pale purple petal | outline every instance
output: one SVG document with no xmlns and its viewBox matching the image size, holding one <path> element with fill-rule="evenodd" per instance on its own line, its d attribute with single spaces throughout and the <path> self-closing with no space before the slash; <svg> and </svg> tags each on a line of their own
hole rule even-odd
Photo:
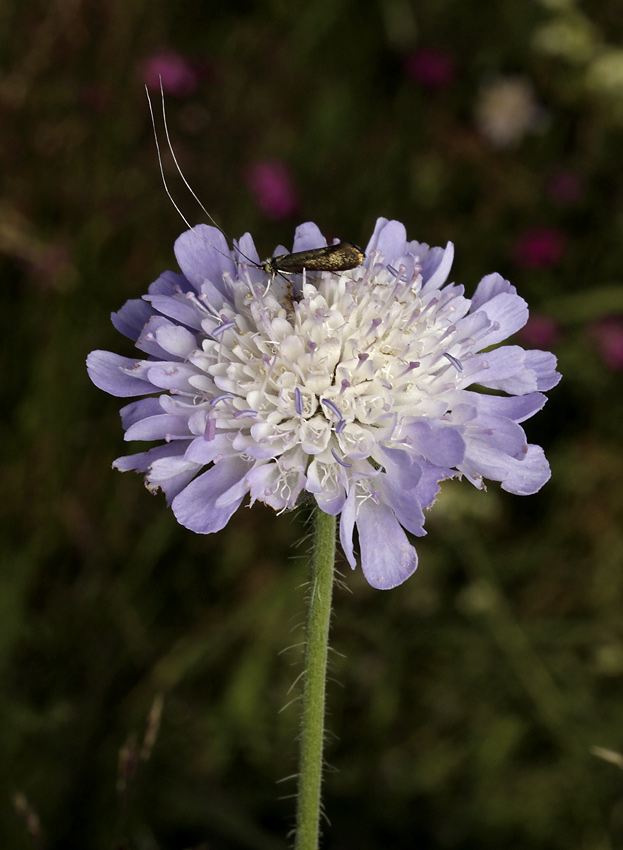
<svg viewBox="0 0 623 850">
<path fill-rule="evenodd" d="M 423 290 L 430 291 L 431 289 L 440 288 L 446 281 L 452 265 L 454 257 L 454 246 L 452 242 L 448 242 L 445 249 L 437 248 L 430 249 L 427 254 L 423 259 L 422 266 Z"/>
<path fill-rule="evenodd" d="M 185 328 L 167 320 L 155 331 L 156 340 L 163 350 L 174 357 L 178 357 L 183 359 L 189 357 L 197 348 L 197 341 L 195 335 Z"/>
<path fill-rule="evenodd" d="M 390 507 L 384 504 L 378 504 L 371 499 L 361 502 L 356 521 L 359 540 L 362 570 L 368 582 L 374 587 L 380 589 L 390 589 L 399 585 L 415 572 L 418 563 L 416 549 L 409 543 L 404 530 L 397 520 Z"/>
<path fill-rule="evenodd" d="M 268 505 L 276 510 L 291 509 L 295 507 L 298 498 L 305 484 L 305 476 L 301 471 L 291 470 L 286 476 L 277 463 L 270 462 L 257 465 L 248 473 L 246 481 L 249 485 L 252 501 L 258 500 Z"/>
<path fill-rule="evenodd" d="M 550 389 L 558 383 L 560 376 L 555 370 L 556 362 L 555 356 L 548 352 L 534 351 L 525 351 L 518 346 L 503 346 L 494 350 L 474 356 L 463 361 L 463 371 L 461 375 L 461 388 L 465 388 L 472 383 L 518 395 Z"/>
<path fill-rule="evenodd" d="M 186 459 L 202 465 L 211 463 L 222 457 L 227 457 L 235 455 L 231 443 L 231 437 L 226 434 L 218 434 L 212 439 L 208 439 L 204 437 L 200 437 L 193 440 L 188 447 L 185 454 Z"/>
<path fill-rule="evenodd" d="M 481 380 L 482 385 L 509 393 L 520 395 L 536 390 L 545 391 L 551 389 L 559 383 L 561 376 L 556 370 L 557 363 L 556 358 L 552 353 L 535 350 L 524 351 L 520 349 L 521 353 L 517 369 L 514 374 L 485 382 Z"/>
<path fill-rule="evenodd" d="M 384 255 L 384 262 L 389 265 L 397 264 L 404 255 L 406 247 L 406 230 L 403 224 L 397 221 L 388 221 L 380 231 L 374 247 Z"/>
<path fill-rule="evenodd" d="M 114 396 L 121 397 L 143 395 L 154 392 L 154 386 L 147 380 L 134 374 L 142 362 L 110 352 L 97 350 L 90 353 L 87 358 L 87 368 L 89 376 L 97 387 Z"/>
<path fill-rule="evenodd" d="M 384 501 L 391 509 L 399 523 L 408 531 L 417 536 L 422 536 L 426 533 L 423 526 L 425 518 L 421 503 L 419 488 L 403 489 L 397 483 L 389 474 L 383 474 L 377 481 L 377 486 L 383 497 Z"/>
<path fill-rule="evenodd" d="M 486 313 L 492 324 L 492 328 L 484 338 L 484 343 L 488 346 L 498 344 L 523 327 L 528 319 L 528 307 L 526 302 L 518 296 L 507 293 L 500 293 L 484 303 L 480 310 Z"/>
<path fill-rule="evenodd" d="M 185 392 L 192 392 L 192 386 L 189 382 L 189 379 L 197 375 L 197 369 L 190 365 L 181 363 L 169 362 L 170 363 L 145 364 L 148 378 L 153 385 L 153 388 L 160 389 L 178 390 Z"/>
<path fill-rule="evenodd" d="M 172 508 L 178 522 L 185 527 L 195 532 L 204 534 L 217 532 L 225 526 L 244 498 L 244 492 L 239 498 L 217 508 L 216 504 L 223 495 L 229 492 L 244 479 L 249 469 L 248 464 L 242 460 L 236 458 L 221 461 L 195 479 L 174 498 Z"/>
<path fill-rule="evenodd" d="M 226 294 L 226 288 L 222 278 L 225 271 L 232 277 L 236 274 L 236 267 L 231 255 L 229 246 L 223 234 L 218 229 L 201 224 L 179 236 L 175 243 L 175 255 L 182 272 L 199 292 L 205 283 L 210 282 L 221 294 Z"/>
<path fill-rule="evenodd" d="M 421 467 L 413 453 L 402 449 L 396 449 L 384 447 L 376 447 L 373 457 L 376 462 L 386 469 L 390 478 L 396 481 L 397 486 L 404 489 L 411 489 L 417 486 L 421 477 L 422 472 Z"/>
<path fill-rule="evenodd" d="M 154 459 L 150 465 L 146 479 L 146 484 L 152 492 L 160 490 L 165 494 L 168 506 L 172 503 L 173 499 L 189 484 L 199 471 L 197 465 L 189 462 L 182 457 L 170 455 Z"/>
<path fill-rule="evenodd" d="M 473 312 L 478 311 L 482 306 L 500 293 L 508 293 L 516 295 L 516 288 L 512 285 L 498 273 L 493 273 L 484 277 L 479 283 L 471 300 Z"/>
<path fill-rule="evenodd" d="M 186 326 L 195 330 L 200 330 L 202 321 L 205 317 L 204 313 L 199 311 L 198 306 L 185 296 L 173 296 L 156 294 L 144 296 L 144 299 L 150 303 L 152 307 L 160 313 L 176 322 Z"/>
<path fill-rule="evenodd" d="M 154 447 L 144 452 L 137 453 L 117 458 L 112 464 L 113 468 L 122 471 L 135 471 L 144 473 L 148 471 L 152 464 L 157 460 L 167 457 L 178 457 L 183 450 L 183 446 L 176 443 L 165 444 Z"/>
<path fill-rule="evenodd" d="M 541 393 L 535 392 L 522 396 L 504 396 L 488 395 L 463 390 L 462 395 L 464 401 L 469 401 L 480 412 L 491 415 L 505 417 L 516 422 L 523 422 L 541 409 L 547 401 L 547 397 Z"/>
<path fill-rule="evenodd" d="M 111 314 L 111 320 L 114 327 L 121 333 L 130 339 L 134 342 L 138 339 L 144 327 L 153 315 L 154 311 L 143 299 L 132 299 L 127 301 L 119 311 Z"/>
<path fill-rule="evenodd" d="M 347 497 L 346 490 L 347 478 L 345 470 L 339 466 L 333 475 L 327 477 L 325 467 L 321 467 L 315 459 L 308 466 L 305 487 L 306 491 L 313 494 L 321 510 L 330 515 L 337 515 L 342 511 Z"/>
<path fill-rule="evenodd" d="M 373 233 L 365 249 L 365 253 L 368 254 L 374 250 L 376 250 L 378 245 L 380 235 L 389 220 L 380 216 L 376 221 Z"/>
<path fill-rule="evenodd" d="M 257 264 L 260 264 L 260 260 L 253 238 L 249 233 L 245 233 L 239 240 L 234 242 L 234 254 L 240 262 L 249 262 Z"/>
<path fill-rule="evenodd" d="M 141 351 L 148 355 L 152 360 L 167 361 L 171 358 L 168 351 L 161 346 L 157 340 L 157 332 L 162 326 L 170 324 L 169 320 L 162 316 L 154 314 L 143 328 L 136 342 L 136 347 Z"/>
<path fill-rule="evenodd" d="M 406 441 L 415 453 L 425 458 L 433 464 L 440 467 L 455 467 L 462 461 L 465 453 L 465 445 L 463 437 L 458 429 L 442 422 L 431 420 L 430 422 L 422 421 L 415 421 L 405 427 L 403 432 Z"/>
<path fill-rule="evenodd" d="M 176 416 L 166 413 L 144 418 L 130 426 L 123 437 L 127 441 L 139 440 L 148 441 L 160 439 L 168 440 L 181 437 L 187 439 L 191 436 L 188 427 L 188 417 Z"/>
<path fill-rule="evenodd" d="M 356 568 L 357 563 L 354 552 L 354 543 L 353 539 L 356 513 L 355 486 L 352 486 L 351 490 L 347 497 L 340 515 L 340 524 L 339 531 L 340 541 L 343 551 L 348 562 L 352 569 Z"/>
<path fill-rule="evenodd" d="M 195 292 L 194 288 L 184 275 L 168 270 L 161 274 L 148 288 L 148 295 L 144 298 L 148 300 L 150 296 L 177 296 Z"/>
<path fill-rule="evenodd" d="M 537 492 L 550 479 L 551 471 L 542 448 L 536 445 L 529 445 L 527 455 L 521 460 L 511 460 L 507 467 L 507 473 L 501 484 L 502 489 L 518 495 L 531 495 Z"/>
<path fill-rule="evenodd" d="M 120 414 L 122 422 L 122 427 L 126 430 L 137 422 L 147 417 L 158 415 L 162 410 L 159 397 L 148 397 L 132 402 L 120 409 Z"/>
<path fill-rule="evenodd" d="M 293 252 L 308 250 L 326 246 L 327 242 L 320 230 L 313 222 L 307 222 L 300 225 L 296 228 L 293 244 Z"/>
</svg>

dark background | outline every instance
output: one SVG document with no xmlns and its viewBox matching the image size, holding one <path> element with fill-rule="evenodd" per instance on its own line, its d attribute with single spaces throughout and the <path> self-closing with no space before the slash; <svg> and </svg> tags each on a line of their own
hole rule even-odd
<svg viewBox="0 0 623 850">
<path fill-rule="evenodd" d="M 261 256 L 291 242 L 296 223 L 313 219 L 325 233 L 365 245 L 378 215 L 401 219 L 413 239 L 457 247 L 452 277 L 472 292 L 481 276 L 497 269 L 517 286 L 536 318 L 519 342 L 556 351 L 564 377 L 544 411 L 526 425 L 530 440 L 544 445 L 554 474 L 541 493 L 526 499 L 450 481 L 429 516 L 417 574 L 399 589 L 379 593 L 348 568 L 336 593 L 325 794 L 327 849 L 610 850 L 623 842 L 623 773 L 590 748 L 623 749 L 623 392 L 623 49 L 623 9 L 617 0 L 572 3 L 460 0 L 433 2 L 338 0 L 168 3 L 139 0 L 5 0 L 0 13 L 0 231 L 2 382 L 0 633 L 0 839 L 3 848 L 175 850 L 281 850 L 292 825 L 296 762 L 297 696 L 308 530 L 304 513 L 276 516 L 264 507 L 243 508 L 217 537 L 196 537 L 176 524 L 162 497 L 150 497 L 137 476 L 111 471 L 112 459 L 126 453 L 114 400 L 89 384 L 83 360 L 93 347 L 132 354 L 108 316 L 174 263 L 173 240 L 185 228 L 162 189 L 143 84 L 162 74 L 172 141 L 189 181 L 228 234 L 253 233 Z M 140 748 L 152 703 L 163 696 L 162 724 L 150 758 L 132 779 L 132 735 Z M 206 220 L 164 159 L 175 197 L 193 223 Z M 267 161 L 281 202 L 261 194 L 252 176 Z M 117 785 L 119 753 L 127 786 Z"/>
</svg>

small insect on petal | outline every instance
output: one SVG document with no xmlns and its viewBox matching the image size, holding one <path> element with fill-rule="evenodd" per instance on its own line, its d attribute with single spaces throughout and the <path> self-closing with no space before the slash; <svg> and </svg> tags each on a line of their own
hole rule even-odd
<svg viewBox="0 0 623 850">
<path fill-rule="evenodd" d="M 262 265 L 263 270 L 269 275 L 302 273 L 304 271 L 320 271 L 337 272 L 353 269 L 362 264 L 365 258 L 365 254 L 356 244 L 349 242 L 341 242 L 336 244 L 309 250 L 279 255 L 268 259 Z"/>
</svg>

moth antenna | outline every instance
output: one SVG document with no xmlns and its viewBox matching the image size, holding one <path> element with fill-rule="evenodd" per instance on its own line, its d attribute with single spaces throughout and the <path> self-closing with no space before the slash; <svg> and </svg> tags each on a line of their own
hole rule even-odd
<svg viewBox="0 0 623 850">
<path fill-rule="evenodd" d="M 221 227 L 206 208 L 187 180 L 183 172 L 175 154 L 170 137 L 166 113 L 164 93 L 161 76 L 160 79 L 160 85 L 162 112 L 163 122 L 168 148 L 180 177 L 188 190 L 213 225 L 228 239 L 227 235 Z M 256 266 L 258 265 L 252 259 L 242 252 L 238 245 L 237 250 L 246 260 Z"/>
<path fill-rule="evenodd" d="M 170 192 L 166 179 L 163 167 L 162 157 L 157 132 L 154 113 L 148 88 L 146 84 L 145 87 L 150 113 L 154 135 L 161 178 L 166 192 L 171 202 L 181 218 L 189 228 L 194 231 L 193 227 L 184 215 Z"/>
<path fill-rule="evenodd" d="M 172 204 L 180 217 L 191 231 L 202 241 L 223 256 L 230 260 L 232 259 L 231 255 L 225 253 L 217 248 L 197 233 L 194 226 L 187 219 L 174 199 L 168 186 L 165 175 L 153 108 L 147 84 L 145 87 L 150 113 L 156 147 L 159 166 L 162 181 L 167 195 Z M 203 210 L 221 233 L 227 238 L 227 236 L 221 228 L 203 206 L 187 182 L 178 164 L 169 139 L 168 130 L 166 126 L 166 116 L 164 112 L 164 96 L 162 88 L 162 81 L 160 80 L 161 89 L 163 101 L 163 114 L 168 145 L 178 170 L 184 182 L 198 202 Z M 254 266 L 257 265 L 243 254 Z"/>
</svg>

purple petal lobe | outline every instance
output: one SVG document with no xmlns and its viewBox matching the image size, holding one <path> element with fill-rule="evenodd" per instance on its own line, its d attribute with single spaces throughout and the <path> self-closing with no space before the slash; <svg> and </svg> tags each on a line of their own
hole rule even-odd
<svg viewBox="0 0 623 850">
<path fill-rule="evenodd" d="M 380 589 L 390 589 L 403 583 L 417 569 L 417 554 L 413 546 L 409 543 L 404 530 L 389 507 L 383 504 L 378 504 L 371 499 L 361 502 L 357 519 L 357 526 L 361 556 L 362 569 L 367 580 L 373 587 Z"/>
<path fill-rule="evenodd" d="M 218 229 L 201 224 L 182 234 L 175 242 L 175 255 L 183 273 L 199 292 L 207 280 L 219 291 L 224 293 L 223 273 L 228 272 L 233 278 L 236 268 L 227 241 L 224 236 Z"/>
<path fill-rule="evenodd" d="M 293 252 L 308 250 L 326 246 L 326 240 L 317 226 L 312 222 L 307 222 L 300 225 L 296 228 L 293 244 Z"/>
<path fill-rule="evenodd" d="M 177 444 L 165 444 L 151 448 L 147 451 L 120 457 L 113 462 L 113 468 L 123 472 L 132 470 L 143 473 L 147 472 L 153 462 L 164 457 L 176 456 L 184 449 Z"/>
<path fill-rule="evenodd" d="M 431 422 L 419 421 L 413 423 L 405 428 L 405 434 L 409 440 L 415 452 L 428 460 L 435 465 L 443 467 L 454 467 L 462 461 L 465 453 L 465 447 L 464 440 L 457 428 L 451 427 L 439 422 Z"/>
<path fill-rule="evenodd" d="M 551 471 L 541 446 L 529 445 L 527 455 L 521 460 L 510 459 L 507 468 L 507 473 L 501 484 L 502 489 L 518 495 L 530 495 L 536 493 L 550 479 Z"/>
<path fill-rule="evenodd" d="M 523 327 L 528 319 L 528 307 L 525 301 L 518 296 L 506 293 L 500 293 L 487 302 L 480 308 L 495 325 L 487 334 L 484 339 L 487 346 L 498 344 Z"/>
<path fill-rule="evenodd" d="M 505 293 L 516 294 L 516 288 L 514 287 L 498 273 L 493 273 L 484 277 L 479 283 L 471 300 L 473 313 L 478 311 L 482 306 L 500 293 Z"/>
<path fill-rule="evenodd" d="M 148 417 L 138 421 L 128 428 L 125 435 L 125 440 L 129 441 L 138 440 L 142 440 L 147 441 L 161 439 L 169 439 L 174 436 L 179 437 L 189 438 L 190 436 L 187 417 L 180 416 L 176 416 L 166 413 L 161 413 L 157 415 Z"/>
<path fill-rule="evenodd" d="M 453 262 L 454 254 L 454 246 L 452 242 L 448 242 L 445 249 L 437 248 L 431 249 L 422 264 L 422 275 L 426 291 L 441 287 L 445 282 L 448 276 Z"/>
<path fill-rule="evenodd" d="M 112 395 L 120 397 L 139 395 L 143 395 L 154 392 L 155 388 L 150 382 L 131 374 L 133 370 L 137 369 L 142 362 L 118 355 L 111 352 L 97 350 L 90 353 L 87 358 L 87 368 L 90 378 L 97 387 Z"/>
<path fill-rule="evenodd" d="M 388 221 L 379 233 L 377 243 L 375 247 L 382 253 L 385 263 L 392 265 L 401 259 L 405 253 L 406 245 L 406 230 L 403 224 L 397 221 Z"/>
<path fill-rule="evenodd" d="M 111 320 L 113 325 L 116 329 L 134 342 L 138 339 L 144 326 L 148 323 L 154 312 L 148 303 L 141 299 L 133 299 L 126 302 L 118 312 L 111 314 Z"/>
<path fill-rule="evenodd" d="M 159 397 L 148 397 L 131 403 L 121 408 L 120 413 L 122 423 L 122 427 L 126 430 L 139 421 L 147 417 L 154 416 L 162 413 L 162 409 Z"/>
<path fill-rule="evenodd" d="M 196 478 L 173 499 L 172 508 L 178 522 L 192 531 L 205 534 L 221 530 L 227 523 L 244 498 L 244 493 L 227 504 L 217 507 L 217 503 L 223 495 L 227 493 L 244 479 L 250 467 L 245 461 L 236 458 L 223 460 Z"/>
<path fill-rule="evenodd" d="M 156 294 L 145 296 L 145 298 L 152 306 L 156 310 L 163 315 L 194 330 L 201 330 L 201 321 L 205 315 L 200 312 L 196 305 L 185 297 L 174 297 Z"/>
<path fill-rule="evenodd" d="M 195 291 L 184 275 L 170 271 L 165 271 L 148 288 L 149 296 L 158 296 L 156 295 L 171 296 Z"/>
</svg>

